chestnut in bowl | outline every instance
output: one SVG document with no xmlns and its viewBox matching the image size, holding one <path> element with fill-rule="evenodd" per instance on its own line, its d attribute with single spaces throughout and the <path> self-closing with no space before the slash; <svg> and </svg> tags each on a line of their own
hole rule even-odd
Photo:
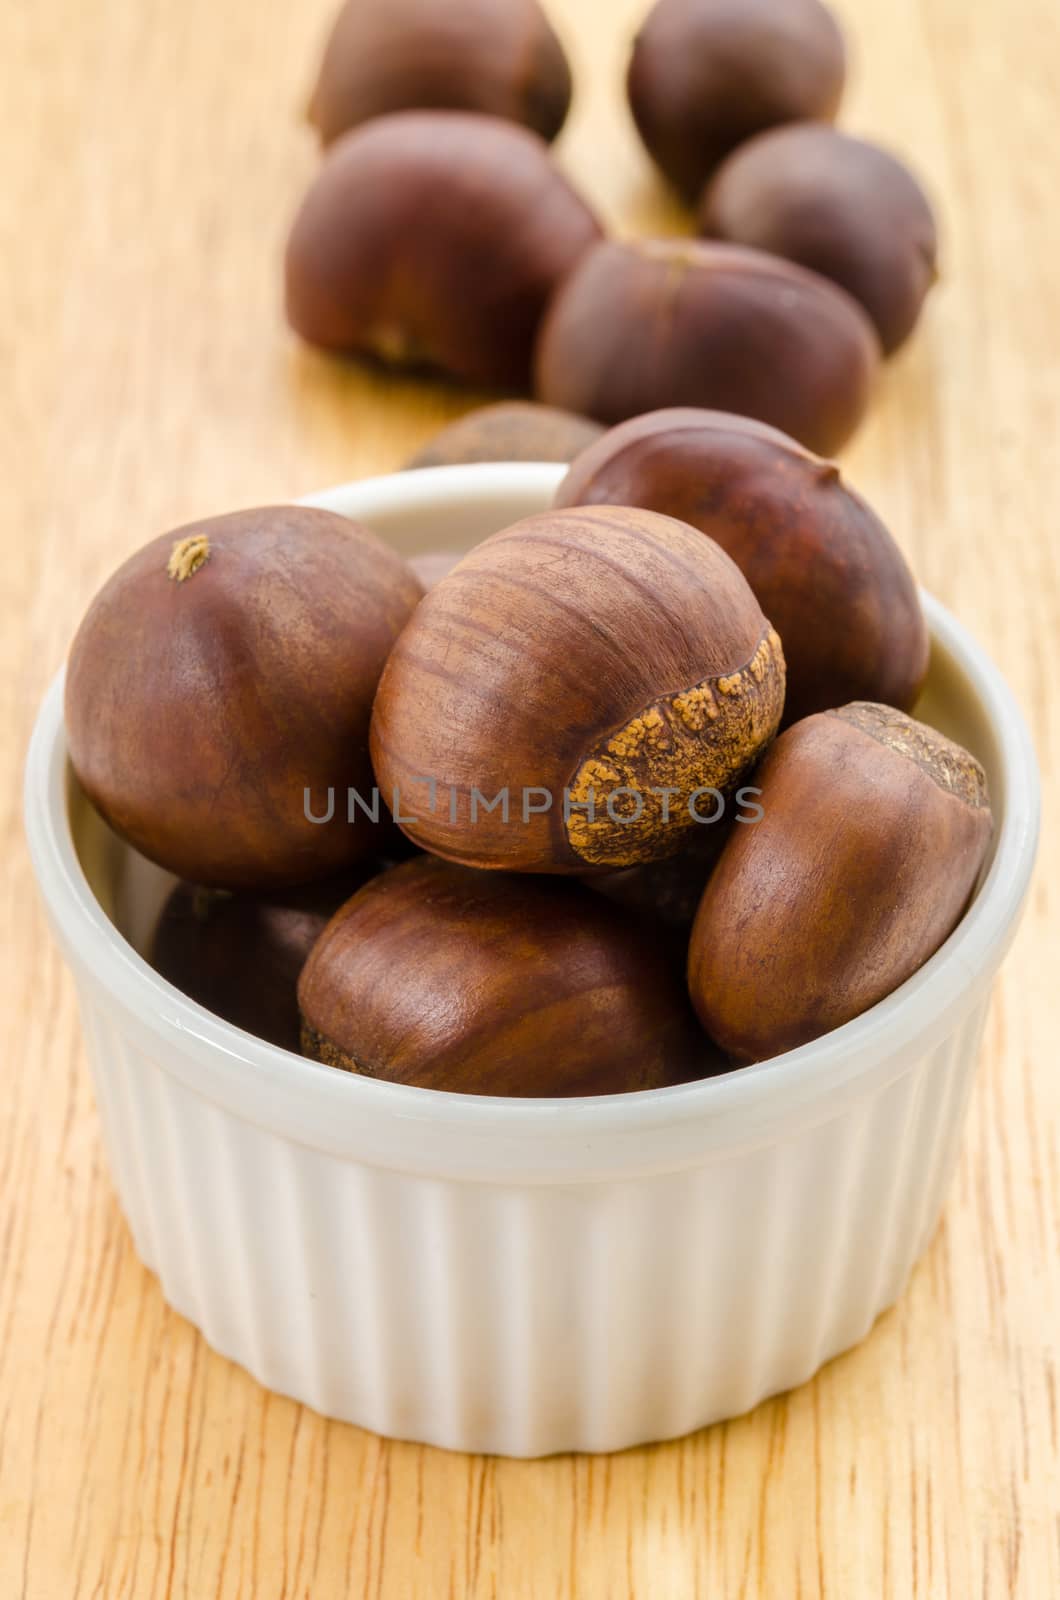
<svg viewBox="0 0 1060 1600">
<path fill-rule="evenodd" d="M 387 662 L 376 697 L 371 728 L 372 763 L 396 819 L 413 842 L 445 858 L 476 867 L 570 874 L 635 865 L 674 854 L 698 832 L 697 816 L 714 813 L 713 791 L 727 792 L 770 742 L 781 717 L 785 669 L 779 640 L 737 567 L 715 543 L 681 522 L 637 509 L 592 507 L 531 516 L 477 545 L 419 604 Z"/>
<path fill-rule="evenodd" d="M 556 137 L 566 118 L 572 91 L 570 68 L 563 50 L 538 0 L 346 0 L 336 19 L 326 47 L 309 113 L 326 145 L 351 128 L 378 116 L 407 109 L 449 109 L 481 112 L 526 125 L 548 141 Z"/>
<path fill-rule="evenodd" d="M 764 129 L 796 119 L 831 121 L 838 109 L 845 81 L 846 63 L 843 38 L 833 14 L 817 0 L 658 0 L 637 35 L 629 65 L 627 87 L 631 110 L 645 146 L 663 172 L 688 200 L 693 200 L 714 167 L 736 146 Z"/>
<path fill-rule="evenodd" d="M 799 1046 L 857 1017 L 913 975 L 947 939 L 966 910 L 990 844 L 992 821 L 983 769 L 962 747 L 891 707 L 855 704 L 800 721 L 778 739 L 756 774 L 763 816 L 756 824 L 733 829 L 705 889 L 693 929 L 688 963 L 690 993 L 700 1020 L 722 1050 L 739 1063 L 761 1060 Z"/>
<path fill-rule="evenodd" d="M 497 118 L 452 111 L 411 111 L 378 118 L 343 136 L 330 149 L 293 222 L 286 253 L 286 305 L 290 325 L 304 340 L 328 350 L 372 356 L 396 367 L 436 369 L 475 386 L 519 389 L 529 387 L 531 357 L 539 321 L 552 292 L 601 232 L 594 215 L 552 162 L 544 141 L 528 130 Z"/>
<path fill-rule="evenodd" d="M 332 1065 L 407 1085 L 467 1093 L 538 1097 L 617 1093 L 662 1086 L 713 1072 L 718 1064 L 696 1025 L 682 986 L 653 939 L 638 932 L 630 918 L 577 883 L 477 872 L 423 856 L 383 874 L 358 891 L 333 918 L 314 947 L 298 984 L 304 1053 Z"/>
<path fill-rule="evenodd" d="M 378 848 L 386 832 L 383 809 L 375 822 L 357 805 L 350 821 L 347 797 L 351 787 L 369 802 L 374 786 L 367 741 L 371 704 L 385 659 L 423 591 L 400 558 L 370 531 L 325 510 L 279 505 L 206 519 L 153 540 L 121 565 L 92 602 L 73 642 L 67 672 L 65 711 L 71 761 L 84 790 L 112 828 L 147 857 L 192 882 L 216 888 L 255 889 L 304 883 L 339 871 Z"/>
<path fill-rule="evenodd" d="M 440 430 L 404 465 L 411 469 L 475 462 L 536 461 L 570 461 L 604 432 L 602 426 L 586 417 L 532 402 L 515 400 L 500 402 L 473 410 Z"/>
<path fill-rule="evenodd" d="M 721 165 L 704 192 L 699 210 L 700 232 L 713 238 L 766 250 L 814 270 L 839 284 L 859 301 L 871 317 L 886 353 L 894 352 L 913 331 L 928 292 L 937 278 L 938 233 L 932 208 L 915 177 L 901 161 L 878 146 L 818 124 L 804 123 L 774 129 L 743 144 Z"/>
<path fill-rule="evenodd" d="M 822 276 L 765 253 L 730 245 L 676 240 L 600 243 L 585 254 L 559 288 L 542 325 L 535 358 L 537 395 L 543 402 L 583 412 L 609 424 L 668 406 L 695 406 L 740 413 L 774 425 L 820 454 L 832 454 L 848 440 L 866 412 L 879 362 L 879 344 L 871 322 L 854 299 Z"/>
<path fill-rule="evenodd" d="M 782 640 L 787 668 L 786 722 L 859 699 L 890 703 L 908 711 L 915 703 L 927 672 L 929 648 L 927 630 L 915 583 L 903 556 L 883 522 L 843 480 L 838 469 L 777 430 L 752 419 L 691 408 L 673 408 L 643 415 L 617 426 L 577 458 L 557 491 L 556 505 L 635 505 L 678 518 L 713 538 L 738 565 Z"/>
<path fill-rule="evenodd" d="M 155 970 L 188 997 L 231 1024 L 269 1042 L 297 1053 L 300 1049 L 300 1024 L 296 983 L 310 951 L 332 915 L 378 868 L 374 863 L 316 884 L 263 895 L 208 890 L 185 882 L 177 883 L 161 910 L 147 957 Z"/>
</svg>

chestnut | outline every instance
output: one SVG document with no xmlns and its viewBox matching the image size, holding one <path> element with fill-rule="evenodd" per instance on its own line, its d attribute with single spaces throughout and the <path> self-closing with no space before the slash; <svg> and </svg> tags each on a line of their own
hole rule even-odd
<svg viewBox="0 0 1060 1600">
<path fill-rule="evenodd" d="M 762 817 L 756 824 L 734 828 L 707 885 L 692 932 L 688 969 L 691 998 L 701 1021 L 718 1045 L 737 1062 L 753 1062 L 793 1049 L 857 1017 L 910 978 L 950 935 L 965 911 L 990 845 L 992 821 L 984 772 L 973 756 L 938 732 L 891 707 L 860 703 L 810 717 L 781 734 L 756 774 Z"/>
<path fill-rule="evenodd" d="M 240 894 L 209 890 L 184 882 L 176 885 L 162 908 L 149 953 L 150 963 L 160 975 L 193 1000 L 226 1021 L 266 1041 L 297 1053 L 300 1049 L 300 1020 L 297 1001 L 297 981 L 307 956 L 332 915 L 377 868 L 373 864 L 309 886 L 266 895 Z"/>
<path fill-rule="evenodd" d="M 817 124 L 791 124 L 762 134 L 740 147 L 721 165 L 703 194 L 699 216 L 701 232 L 714 238 L 767 250 L 814 270 L 842 286 L 864 306 L 875 325 L 885 353 L 896 351 L 913 330 L 928 292 L 937 278 L 937 229 L 932 209 L 917 180 L 902 162 L 878 146 Z"/>
<path fill-rule="evenodd" d="M 928 668 L 929 640 L 914 580 L 901 553 L 884 524 L 841 477 L 838 469 L 775 429 L 751 419 L 702 410 L 674 408 L 635 418 L 614 428 L 575 461 L 556 495 L 557 506 L 596 504 L 637 505 L 681 519 L 713 538 L 735 560 L 782 639 L 787 669 L 786 722 L 857 699 L 887 702 L 907 710 L 915 704 Z"/>
<path fill-rule="evenodd" d="M 311 343 L 333 351 L 366 354 L 398 367 L 438 369 L 470 384 L 486 387 L 527 388 L 536 329 L 549 296 L 586 249 L 601 237 L 597 220 L 552 162 L 544 141 L 528 130 L 496 118 L 453 111 L 412 111 L 381 117 L 343 136 L 329 151 L 294 220 L 286 255 L 286 310 L 293 329 Z"/>
<path fill-rule="evenodd" d="M 604 432 L 602 426 L 586 417 L 527 401 L 505 401 L 473 410 L 441 430 L 405 464 L 408 469 L 474 462 L 541 461 L 552 462 L 570 461 Z"/>
<path fill-rule="evenodd" d="M 784 668 L 780 643 L 741 574 L 721 548 L 681 522 L 637 509 L 595 507 L 534 515 L 484 540 L 424 597 L 394 648 L 380 682 L 372 718 L 371 752 L 379 782 L 398 822 L 415 843 L 443 857 L 475 867 L 571 874 L 656 860 L 679 851 L 716 807 L 712 791 L 726 792 L 773 737 L 783 706 Z"/>
<path fill-rule="evenodd" d="M 693 200 L 711 171 L 730 151 L 756 133 L 780 123 L 803 119 L 832 120 L 838 109 L 845 81 L 846 64 L 843 37 L 833 14 L 816 0 L 658 0 L 636 37 L 628 72 L 627 88 L 631 109 L 642 139 L 658 166 L 687 199 Z"/>
<path fill-rule="evenodd" d="M 572 91 L 570 69 L 563 49 L 537 0 L 355 0 L 346 0 L 336 19 L 328 41 L 310 107 L 310 117 L 326 145 L 351 128 L 381 115 L 408 109 L 450 109 L 482 112 L 526 125 L 548 141 L 558 134 L 568 114 Z"/>
<path fill-rule="evenodd" d="M 774 425 L 821 454 L 831 454 L 847 441 L 865 414 L 879 361 L 879 342 L 865 313 L 852 297 L 822 276 L 766 253 L 724 244 L 670 240 L 601 243 L 585 254 L 556 293 L 541 328 L 536 355 L 536 393 L 544 402 L 582 411 L 610 425 L 665 406 L 700 406 L 744 414 Z"/>
<path fill-rule="evenodd" d="M 385 827 L 383 807 L 375 823 L 349 795 L 351 788 L 370 806 L 374 784 L 367 743 L 371 705 L 385 658 L 423 591 L 402 561 L 371 532 L 327 511 L 277 505 L 207 519 L 154 539 L 124 563 L 98 593 L 77 632 L 69 659 L 64 707 L 71 764 L 88 796 L 115 831 L 145 855 L 185 879 L 214 888 L 253 889 L 302 883 L 337 872 L 377 847 Z"/>
<path fill-rule="evenodd" d="M 638 932 L 628 917 L 577 883 L 484 873 L 423 857 L 380 875 L 355 894 L 328 924 L 306 963 L 298 987 L 304 1053 L 332 1065 L 394 1082 L 456 1092 L 536 1097 L 618 1093 L 661 1086 L 715 1070 L 711 1048 L 699 1033 L 681 983 L 652 939 Z"/>
</svg>

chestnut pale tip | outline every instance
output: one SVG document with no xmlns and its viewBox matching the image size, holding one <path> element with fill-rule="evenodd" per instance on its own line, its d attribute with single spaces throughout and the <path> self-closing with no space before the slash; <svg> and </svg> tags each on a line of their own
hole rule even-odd
<svg viewBox="0 0 1060 1600">
<path fill-rule="evenodd" d="M 941 789 L 956 796 L 973 810 L 989 810 L 989 799 L 986 775 L 980 763 L 969 752 L 934 729 L 891 706 L 866 702 L 854 702 L 826 713 L 849 724 L 896 753 L 912 761 Z"/>
<path fill-rule="evenodd" d="M 209 538 L 203 534 L 196 534 L 177 541 L 173 545 L 167 565 L 167 574 L 174 581 L 182 583 L 192 576 L 209 559 L 210 551 Z"/>
</svg>

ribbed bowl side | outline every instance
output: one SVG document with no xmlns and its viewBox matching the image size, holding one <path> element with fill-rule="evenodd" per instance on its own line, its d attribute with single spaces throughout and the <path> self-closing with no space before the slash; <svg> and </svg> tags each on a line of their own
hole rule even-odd
<svg viewBox="0 0 1060 1600">
<path fill-rule="evenodd" d="M 896 1296 L 931 1233 L 952 1168 L 987 1004 L 985 999 L 941 1047 L 841 1114 L 776 1142 L 705 1159 L 701 1168 L 605 1183 L 509 1186 L 414 1177 L 330 1156 L 263 1130 L 200 1097 L 153 1059 L 117 1012 L 106 1014 L 85 990 L 82 1005 L 107 1152 L 138 1251 L 159 1276 L 168 1301 L 200 1328 L 210 1343 L 266 1384 L 328 1414 L 387 1434 L 467 1450 L 530 1456 L 562 1450 L 611 1450 L 674 1435 L 734 1414 L 809 1377 L 821 1363 L 857 1342 Z"/>
</svg>

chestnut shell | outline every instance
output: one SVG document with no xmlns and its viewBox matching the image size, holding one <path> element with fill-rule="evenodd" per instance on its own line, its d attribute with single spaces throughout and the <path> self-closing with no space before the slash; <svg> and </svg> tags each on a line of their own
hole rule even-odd
<svg viewBox="0 0 1060 1600">
<path fill-rule="evenodd" d="M 600 424 L 576 414 L 526 401 L 506 401 L 475 409 L 440 430 L 405 464 L 406 470 L 474 462 L 539 461 L 570 461 L 604 432 Z"/>
<path fill-rule="evenodd" d="M 756 775 L 763 815 L 759 823 L 734 829 L 707 884 L 694 925 L 689 953 L 689 988 L 696 1012 L 718 1045 L 736 1061 L 752 1062 L 795 1048 L 855 1018 L 910 978 L 950 935 L 966 909 L 988 849 L 993 828 L 984 774 L 974 758 L 942 735 L 891 707 L 857 704 L 807 718 L 778 738 Z"/>
<path fill-rule="evenodd" d="M 556 494 L 557 507 L 598 504 L 637 505 L 681 519 L 714 539 L 738 565 L 782 640 L 787 668 L 786 722 L 857 699 L 890 703 L 908 711 L 916 702 L 928 667 L 929 639 L 915 583 L 899 548 L 874 511 L 843 481 L 838 469 L 777 430 L 748 418 L 688 408 L 674 408 L 637 417 L 613 429 L 577 459 Z"/>
<path fill-rule="evenodd" d="M 639 934 L 628 917 L 576 883 L 477 872 L 425 857 L 385 872 L 358 892 L 333 918 L 313 949 L 299 983 L 305 1053 L 337 1066 L 404 1084 L 457 1092 L 538 1097 L 615 1093 L 656 1087 L 713 1071 L 718 1062 L 697 1028 L 681 984 L 653 939 Z"/>
<path fill-rule="evenodd" d="M 540 331 L 536 355 L 536 393 L 542 401 L 580 411 L 609 424 L 668 406 L 697 406 L 749 415 L 779 428 L 820 454 L 832 454 L 848 440 L 866 412 L 879 362 L 879 344 L 872 324 L 854 299 L 822 276 L 765 253 L 723 244 L 672 240 L 601 243 L 586 253 L 556 293 Z"/>
<path fill-rule="evenodd" d="M 188 883 L 178 883 L 164 904 L 154 934 L 148 959 L 157 972 L 187 996 L 226 1021 L 266 1041 L 296 1053 L 300 1051 L 300 1024 L 296 983 L 311 949 L 332 915 L 377 868 L 373 865 L 310 886 L 267 895 L 235 894 L 206 890 Z"/>
<path fill-rule="evenodd" d="M 912 332 L 937 273 L 938 232 L 931 206 L 914 176 L 902 162 L 881 147 L 811 122 L 774 129 L 744 144 L 723 163 L 704 193 L 699 211 L 700 231 L 711 237 L 776 253 L 832 279 L 856 298 L 872 318 L 886 353 L 894 352 Z"/>
<path fill-rule="evenodd" d="M 407 109 L 452 109 L 485 113 L 526 125 L 548 141 L 557 136 L 569 111 L 572 89 L 570 69 L 561 44 L 537 0 L 345 0 L 328 39 L 310 108 L 310 117 L 326 145 L 355 126 L 378 116 Z"/>
<path fill-rule="evenodd" d="M 779 641 L 742 575 L 719 547 L 679 521 L 631 508 L 593 507 L 534 515 L 483 541 L 423 599 L 394 648 L 380 683 L 372 718 L 371 755 L 384 795 L 410 839 L 439 855 L 477 867 L 566 874 L 623 867 L 672 855 L 699 830 L 687 810 L 693 791 L 731 787 L 774 735 L 783 705 L 784 670 Z"/>
<path fill-rule="evenodd" d="M 89 797 L 115 831 L 151 859 L 187 880 L 217 888 L 252 889 L 301 883 L 336 872 L 378 847 L 385 830 L 360 813 L 347 822 L 346 791 L 351 786 L 368 800 L 374 785 L 367 740 L 372 701 L 385 658 L 423 591 L 403 561 L 373 534 L 342 517 L 307 507 L 279 506 L 238 512 L 194 523 L 151 541 L 122 565 L 93 600 L 72 645 L 66 683 L 66 727 L 72 765 Z M 310 789 L 312 812 L 324 815 L 328 788 L 335 791 L 334 816 L 318 823 L 305 817 L 304 790 Z"/>
<path fill-rule="evenodd" d="M 837 112 L 844 87 L 846 60 L 842 34 L 832 13 L 816 0 L 658 0 L 636 38 L 628 71 L 627 88 L 631 109 L 642 139 L 659 167 L 688 199 L 693 200 L 714 167 L 736 146 L 764 129 L 796 119 L 831 120 Z"/>
<path fill-rule="evenodd" d="M 550 294 L 601 232 L 595 217 L 552 162 L 545 142 L 528 130 L 496 118 L 461 112 L 423 111 L 383 116 L 343 136 L 329 149 L 293 223 L 286 254 L 286 305 L 290 324 L 306 341 L 333 351 L 366 354 L 398 367 L 437 369 L 476 387 L 527 388 L 537 327 Z"/>
</svg>

